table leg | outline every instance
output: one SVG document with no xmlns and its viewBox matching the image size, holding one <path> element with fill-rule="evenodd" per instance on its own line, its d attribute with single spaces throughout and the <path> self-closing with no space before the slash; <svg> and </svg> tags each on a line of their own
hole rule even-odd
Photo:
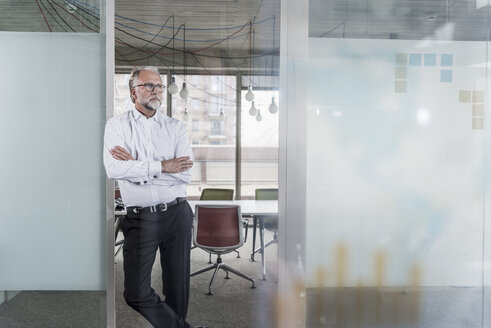
<svg viewBox="0 0 491 328">
<path fill-rule="evenodd" d="M 262 268 L 263 276 L 261 280 L 267 280 L 266 276 L 265 267 L 265 254 L 264 235 L 264 217 L 260 217 L 259 220 L 260 240 L 261 254 L 262 264 Z"/>
<path fill-rule="evenodd" d="M 250 261 L 255 261 L 254 257 L 255 251 L 256 234 L 257 220 L 257 216 L 253 216 L 253 234 L 252 249 Z"/>
</svg>

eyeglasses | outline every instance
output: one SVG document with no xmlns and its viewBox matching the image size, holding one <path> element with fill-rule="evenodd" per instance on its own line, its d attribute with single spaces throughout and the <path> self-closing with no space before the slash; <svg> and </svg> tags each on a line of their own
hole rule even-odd
<svg viewBox="0 0 491 328">
<path fill-rule="evenodd" d="M 165 87 L 164 85 L 160 84 L 147 83 L 143 83 L 143 84 L 136 85 L 133 87 L 143 86 L 147 92 L 153 92 L 155 88 L 158 93 L 162 93 L 164 91 Z"/>
</svg>

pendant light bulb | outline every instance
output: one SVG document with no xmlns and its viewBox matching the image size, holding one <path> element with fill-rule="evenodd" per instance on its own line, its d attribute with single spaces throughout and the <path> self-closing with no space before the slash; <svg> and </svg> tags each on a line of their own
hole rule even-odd
<svg viewBox="0 0 491 328">
<path fill-rule="evenodd" d="M 252 116 L 256 116 L 257 112 L 258 112 L 256 106 L 255 108 L 255 103 L 256 102 L 252 101 L 252 104 L 249 110 L 249 114 Z"/>
<path fill-rule="evenodd" d="M 190 120 L 189 119 L 189 115 L 188 110 L 189 109 L 185 108 L 183 116 L 183 120 L 186 121 Z"/>
<path fill-rule="evenodd" d="M 260 115 L 260 110 L 258 110 L 257 113 L 256 119 L 258 122 L 262 121 L 263 118 L 261 114 Z"/>
<path fill-rule="evenodd" d="M 270 113 L 274 114 L 278 112 L 278 107 L 275 101 L 275 99 L 276 98 L 272 97 L 272 101 L 268 109 Z"/>
<path fill-rule="evenodd" d="M 171 83 L 168 88 L 168 92 L 171 94 L 175 94 L 179 91 L 178 88 L 177 84 L 175 82 L 175 78 L 176 77 L 172 76 L 171 81 Z"/>
<path fill-rule="evenodd" d="M 188 97 L 189 93 L 185 82 L 183 82 L 183 85 L 181 90 L 180 93 L 181 98 L 186 99 Z"/>
<path fill-rule="evenodd" d="M 225 120 L 225 116 L 223 110 L 224 109 L 220 109 L 220 113 L 218 118 L 220 121 L 224 121 Z"/>
<path fill-rule="evenodd" d="M 253 101 L 254 99 L 254 95 L 252 91 L 252 86 L 250 85 L 249 84 L 248 91 L 245 96 L 245 99 L 248 101 Z"/>
</svg>

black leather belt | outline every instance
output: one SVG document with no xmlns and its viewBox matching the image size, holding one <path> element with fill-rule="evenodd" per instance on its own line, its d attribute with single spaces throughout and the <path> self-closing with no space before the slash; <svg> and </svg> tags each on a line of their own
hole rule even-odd
<svg viewBox="0 0 491 328">
<path fill-rule="evenodd" d="M 163 203 L 152 206 L 144 207 L 136 207 L 138 206 L 127 207 L 127 213 L 131 212 L 137 214 L 146 214 L 151 213 L 164 212 L 168 210 L 170 208 L 174 206 L 184 202 L 187 199 L 184 197 L 179 197 L 172 201 L 167 203 Z"/>
</svg>

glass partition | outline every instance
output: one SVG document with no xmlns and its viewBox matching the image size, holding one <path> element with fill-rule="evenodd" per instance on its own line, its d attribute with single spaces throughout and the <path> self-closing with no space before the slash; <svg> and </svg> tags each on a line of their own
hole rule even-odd
<svg viewBox="0 0 491 328">
<path fill-rule="evenodd" d="M 86 24 L 93 22 L 94 29 L 80 29 L 76 22 L 83 21 L 83 12 L 72 8 L 69 1 L 44 1 L 20 2 L 10 1 L 5 12 L 12 17 L 2 19 L 0 39 L 5 50 L 1 54 L 0 66 L 5 77 L 0 82 L 0 87 L 5 94 L 2 113 L 0 149 L 4 157 L 1 166 L 2 177 L 0 209 L 3 214 L 0 221 L 0 327 L 106 327 L 106 212 L 105 175 L 102 164 L 102 139 L 105 120 L 105 47 L 106 39 L 100 27 L 99 7 L 105 7 L 105 1 L 85 1 L 97 13 L 87 17 Z M 29 19 L 31 10 L 39 10 L 35 18 Z M 44 33 L 48 31 L 63 32 L 63 26 L 68 33 Z"/>
<path fill-rule="evenodd" d="M 2 4 L 2 23 L 0 26 L 0 31 L 25 32 L 46 32 L 69 33 L 100 33 L 101 29 L 100 12 L 101 0 L 53 0 L 49 1 L 43 0 L 38 0 L 34 1 L 4 1 Z"/>
<path fill-rule="evenodd" d="M 287 72 L 288 106 L 286 156 L 286 164 L 297 169 L 305 165 L 305 184 L 296 184 L 288 193 L 300 195 L 305 187 L 305 234 L 297 230 L 299 242 L 288 242 L 284 249 L 299 253 L 286 256 L 305 275 L 301 281 L 286 273 L 286 282 L 301 300 L 306 288 L 306 327 L 484 327 L 489 325 L 489 221 L 489 178 L 488 79 L 488 18 L 489 6 L 488 2 L 328 1 L 309 0 L 294 4 L 290 0 L 286 15 L 298 17 L 295 22 L 288 23 L 289 42 L 282 72 Z M 287 213 L 286 229 L 291 231 L 297 217 Z M 289 157 L 292 151 L 301 149 L 304 144 L 306 156 Z M 289 187 L 294 183 L 293 172 L 286 175 Z M 308 7 L 308 13 L 297 9 L 302 5 Z M 306 53 L 297 49 L 306 43 Z"/>
</svg>

